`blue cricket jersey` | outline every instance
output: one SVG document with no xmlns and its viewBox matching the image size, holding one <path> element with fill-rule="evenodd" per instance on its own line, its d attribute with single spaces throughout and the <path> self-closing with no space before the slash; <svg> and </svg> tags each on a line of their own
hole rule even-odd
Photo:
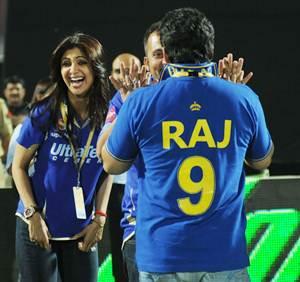
<svg viewBox="0 0 300 282">
<path fill-rule="evenodd" d="M 108 111 L 104 125 L 100 133 L 99 137 L 111 124 L 116 118 L 120 109 L 123 104 L 123 99 L 122 101 L 121 95 L 119 91 L 117 91 L 109 103 Z M 122 184 L 123 186 L 126 182 L 127 177 L 127 173 L 126 172 L 119 175 L 115 175 L 113 179 L 113 183 Z"/>
<path fill-rule="evenodd" d="M 138 182 L 137 171 L 134 163 L 131 168 L 128 170 L 125 184 L 124 193 L 122 200 L 122 207 L 123 217 L 120 224 L 123 230 L 123 243 L 132 237 L 135 233 L 136 217 L 137 195 L 137 180 Z M 123 104 L 123 99 L 122 101 L 121 95 L 118 90 L 110 102 L 108 112 L 106 119 L 105 124 L 100 134 L 105 131 L 108 125 L 110 125 L 116 119 Z"/>
<path fill-rule="evenodd" d="M 107 143 L 107 150 L 114 158 L 124 161 L 132 161 L 139 155 L 138 170 L 138 201 L 136 234 L 137 246 L 136 258 L 139 271 L 154 272 L 189 272 L 206 271 L 211 272 L 237 269 L 246 267 L 249 263 L 246 247 L 245 231 L 246 219 L 244 208 L 244 189 L 245 175 L 243 167 L 245 158 L 255 160 L 265 159 L 272 147 L 272 141 L 266 125 L 263 111 L 257 95 L 247 86 L 229 82 L 213 76 L 205 70 L 205 65 L 197 66 L 169 65 L 171 77 L 153 86 L 139 89 L 129 97 L 122 107 L 114 129 Z"/>
<path fill-rule="evenodd" d="M 35 199 L 39 208 L 43 209 L 45 220 L 53 240 L 66 240 L 78 233 L 91 222 L 94 206 L 94 199 L 99 179 L 103 170 L 102 165 L 99 160 L 96 153 L 96 144 L 98 135 L 100 130 L 96 129 L 84 163 L 81 172 L 81 177 L 80 182 L 83 190 L 87 219 L 77 219 L 73 193 L 73 186 L 77 186 L 77 171 L 75 167 L 69 142 L 65 135 L 67 133 L 61 134 L 52 124 L 46 134 L 41 130 L 41 126 L 45 124 L 50 117 L 50 112 L 40 113 L 44 111 L 44 106 L 38 106 L 33 114 L 35 118 L 35 124 L 30 117 L 26 118 L 21 129 L 20 135 L 16 141 L 26 149 L 35 144 L 40 144 L 34 165 L 34 173 L 30 177 L 30 181 Z M 75 132 L 79 145 L 76 154 L 77 158 L 81 158 L 91 129 L 89 121 L 80 126 L 75 121 Z M 23 217 L 24 207 L 22 201 L 19 201 L 16 215 Z"/>
</svg>

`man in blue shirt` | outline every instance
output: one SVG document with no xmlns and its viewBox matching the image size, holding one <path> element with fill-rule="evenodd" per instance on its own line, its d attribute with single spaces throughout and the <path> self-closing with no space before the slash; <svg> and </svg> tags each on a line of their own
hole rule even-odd
<svg viewBox="0 0 300 282">
<path fill-rule="evenodd" d="M 126 183 L 127 173 L 122 173 L 124 174 L 114 176 L 112 189 L 108 205 L 109 223 L 109 234 L 112 257 L 112 269 L 115 282 L 123 282 L 128 281 L 127 275 L 124 270 L 124 265 L 122 253 L 123 231 L 124 233 L 123 227 L 120 226 L 120 222 L 123 216 L 123 212 L 121 208 L 122 201 L 125 190 L 124 188 Z M 130 64 L 131 65 L 133 61 L 138 67 L 141 67 L 141 62 L 135 55 L 128 53 L 121 53 L 113 60 L 112 65 L 111 77 L 114 81 L 118 81 L 121 77 L 121 63 L 124 66 L 125 72 L 129 73 Z M 100 135 L 110 127 L 116 118 L 120 109 L 123 104 L 121 94 L 118 90 L 114 95 L 109 104 L 108 112 L 105 123 Z M 128 197 L 124 198 L 128 200 Z"/>
<path fill-rule="evenodd" d="M 214 64 L 209 63 L 213 56 L 214 42 L 214 31 L 212 25 L 204 15 L 196 9 L 186 8 L 171 11 L 163 18 L 161 28 L 161 40 L 164 47 L 164 60 L 172 64 L 166 65 L 161 75 L 161 82 L 154 86 L 139 89 L 127 99 L 121 110 L 114 129 L 102 153 L 105 170 L 110 173 L 120 173 L 127 170 L 135 158 L 139 156 L 137 167 L 139 192 L 136 235 L 137 241 L 137 261 L 141 281 L 153 281 L 158 278 L 164 281 L 198 281 L 204 277 L 211 281 L 248 281 L 246 269 L 249 263 L 246 250 L 245 229 L 246 220 L 243 205 L 243 189 L 245 177 L 243 167 L 244 159 L 251 166 L 257 169 L 267 168 L 270 163 L 273 151 L 273 145 L 265 123 L 264 115 L 258 98 L 252 90 L 245 86 L 233 84 L 216 77 Z"/>
</svg>

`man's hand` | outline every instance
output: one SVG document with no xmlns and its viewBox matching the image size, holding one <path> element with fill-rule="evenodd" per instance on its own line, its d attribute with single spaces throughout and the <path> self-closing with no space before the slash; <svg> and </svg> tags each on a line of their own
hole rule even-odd
<svg viewBox="0 0 300 282">
<path fill-rule="evenodd" d="M 123 102 L 125 101 L 132 91 L 147 84 L 147 81 L 146 66 L 143 65 L 141 68 L 134 62 L 133 58 L 130 65 L 129 71 L 130 72 L 126 71 L 125 66 L 123 62 L 120 63 L 120 74 L 121 78 L 117 80 L 115 79 L 111 76 L 109 76 L 109 78 L 111 82 L 116 89 L 120 91 Z"/>
<path fill-rule="evenodd" d="M 39 212 L 36 212 L 28 221 L 29 225 L 28 225 L 30 241 L 40 246 L 41 248 L 50 249 L 50 245 L 49 240 L 51 237 L 47 226 L 44 220 Z"/>
<path fill-rule="evenodd" d="M 224 79 L 232 82 L 237 83 L 247 84 L 252 77 L 253 76 L 253 72 L 248 73 L 246 77 L 244 77 L 244 69 L 243 71 L 244 60 L 243 58 L 239 58 L 237 62 L 237 60 L 233 60 L 233 55 L 230 53 L 228 53 L 227 56 L 220 60 L 218 65 L 219 71 L 219 76 Z"/>
</svg>

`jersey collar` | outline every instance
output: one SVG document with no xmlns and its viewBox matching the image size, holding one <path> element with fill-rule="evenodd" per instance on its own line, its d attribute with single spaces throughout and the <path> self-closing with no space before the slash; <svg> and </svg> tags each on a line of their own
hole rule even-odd
<svg viewBox="0 0 300 282">
<path fill-rule="evenodd" d="M 165 64 L 163 68 L 160 75 L 159 81 L 165 80 L 170 77 L 186 77 L 190 76 L 195 77 L 212 77 L 217 75 L 217 67 L 216 63 L 212 62 L 213 63 L 193 64 Z"/>
</svg>

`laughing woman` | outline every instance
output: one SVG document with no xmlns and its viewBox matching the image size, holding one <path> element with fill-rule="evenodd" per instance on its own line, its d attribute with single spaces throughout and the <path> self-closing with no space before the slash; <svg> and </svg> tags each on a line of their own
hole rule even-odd
<svg viewBox="0 0 300 282">
<path fill-rule="evenodd" d="M 106 215 L 106 210 L 111 184 L 111 180 L 104 172 L 101 164 L 96 155 L 96 142 L 107 111 L 108 93 L 106 74 L 103 64 L 103 54 L 102 45 L 94 38 L 88 35 L 80 33 L 75 33 L 62 41 L 53 52 L 50 63 L 53 85 L 44 99 L 33 106 L 30 117 L 25 120 L 19 137 L 12 169 L 13 177 L 21 199 L 16 213 L 17 217 L 16 230 L 16 244 L 17 258 L 22 282 L 29 282 L 40 281 L 47 282 L 58 281 L 59 277 L 63 281 L 80 281 L 95 282 L 97 278 L 98 264 L 97 243 L 101 238 Z M 33 166 L 33 173 L 28 173 L 29 167 Z"/>
</svg>

